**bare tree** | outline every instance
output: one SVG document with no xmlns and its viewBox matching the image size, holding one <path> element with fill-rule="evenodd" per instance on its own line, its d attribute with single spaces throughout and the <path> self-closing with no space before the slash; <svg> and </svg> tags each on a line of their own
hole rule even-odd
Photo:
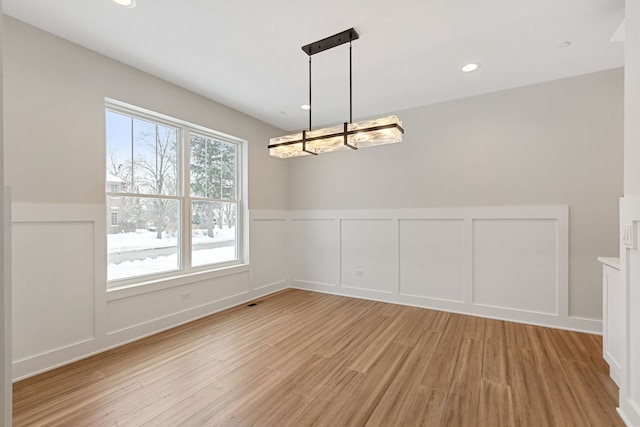
<svg viewBox="0 0 640 427">
<path fill-rule="evenodd" d="M 156 123 L 152 131 L 143 132 L 139 140 L 142 148 L 146 148 L 146 150 L 141 149 L 134 159 L 133 171 L 134 177 L 134 185 L 138 187 L 136 192 L 158 195 L 158 198 L 154 198 L 150 204 L 151 210 L 150 214 L 154 221 L 158 239 L 162 239 L 162 234 L 169 223 L 177 221 L 175 209 L 175 200 L 162 198 L 162 195 L 176 195 L 177 191 L 177 129 L 161 125 Z"/>
</svg>

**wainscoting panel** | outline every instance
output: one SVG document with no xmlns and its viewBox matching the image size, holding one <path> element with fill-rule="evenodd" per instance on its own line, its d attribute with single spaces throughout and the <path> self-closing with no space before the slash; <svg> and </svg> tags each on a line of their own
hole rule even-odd
<svg viewBox="0 0 640 427">
<path fill-rule="evenodd" d="M 18 212 L 14 216 L 12 231 L 13 235 L 13 359 L 18 361 L 91 340 L 95 337 L 94 305 L 95 297 L 95 222 L 80 219 L 72 220 L 48 221 L 28 220 Z"/>
<path fill-rule="evenodd" d="M 108 305 L 107 316 L 108 334 L 120 333 L 124 336 L 131 330 L 144 330 L 148 327 L 173 317 L 179 318 L 181 313 L 188 313 L 194 311 L 204 311 L 204 314 L 218 311 L 206 309 L 210 306 L 214 307 L 219 306 L 218 302 L 249 294 L 249 277 L 248 272 L 244 272 L 190 283 L 177 287 L 172 287 L 138 295 L 109 301 Z M 183 297 L 188 294 L 188 298 Z"/>
<path fill-rule="evenodd" d="M 565 205 L 542 206 L 441 208 L 384 210 L 323 211 L 291 211 L 294 270 L 291 286 L 298 288 L 501 319 L 589 332 L 601 332 L 601 321 L 569 317 L 568 312 L 568 270 L 569 208 Z M 339 271 L 340 282 L 337 287 L 333 281 Z M 341 225 L 336 236 L 336 224 Z"/>
<path fill-rule="evenodd" d="M 397 257 L 393 257 L 397 250 L 397 239 L 394 228 L 396 223 L 390 220 L 378 219 L 342 219 L 341 224 L 341 284 L 345 287 L 387 293 L 393 293 L 395 281 L 394 274 L 397 264 Z"/>
<path fill-rule="evenodd" d="M 149 285 L 106 292 L 106 243 L 104 206 L 13 204 L 14 379 L 22 378 L 172 327 L 288 287 L 293 287 L 356 297 L 563 328 L 598 332 L 602 322 L 568 317 L 568 206 L 543 206 L 332 211 L 251 211 L 244 238 L 249 237 L 249 264 Z"/>
<path fill-rule="evenodd" d="M 252 300 L 288 287 L 290 273 L 289 220 L 287 211 L 252 211 L 243 233 L 246 244 L 245 250 L 252 263 L 204 273 L 189 275 L 139 286 L 106 291 L 106 222 L 105 207 L 101 205 L 74 205 L 14 203 L 12 207 L 13 256 L 13 379 L 18 380 L 68 363 Z"/>
<path fill-rule="evenodd" d="M 291 257 L 292 263 L 291 268 L 294 280 L 303 283 L 310 283 L 328 286 L 338 286 L 340 279 L 340 222 L 334 219 L 319 218 L 299 218 L 293 217 L 292 224 L 292 250 Z"/>
<path fill-rule="evenodd" d="M 268 215 L 257 212 L 251 212 L 250 237 L 250 258 L 252 282 L 256 290 L 279 283 L 284 287 L 288 286 L 288 277 L 290 260 L 288 254 L 288 224 L 286 215 L 283 211 L 280 215 Z"/>
<path fill-rule="evenodd" d="M 402 219 L 399 224 L 400 282 L 400 291 L 402 295 L 445 300 L 456 302 L 464 302 L 465 277 L 465 224 L 463 220 L 452 219 L 448 220 L 424 220 Z"/>
<path fill-rule="evenodd" d="M 558 311 L 558 252 L 557 219 L 473 219 L 473 303 L 479 305 L 507 308 L 518 310 L 556 315 Z"/>
</svg>

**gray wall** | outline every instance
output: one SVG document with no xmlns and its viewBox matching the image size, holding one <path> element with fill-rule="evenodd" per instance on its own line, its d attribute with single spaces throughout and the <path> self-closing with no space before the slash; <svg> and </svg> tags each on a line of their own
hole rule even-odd
<svg viewBox="0 0 640 427">
<path fill-rule="evenodd" d="M 607 71 L 397 112 L 403 121 L 406 132 L 403 143 L 399 144 L 290 160 L 290 208 L 296 210 L 393 208 L 565 204 L 570 205 L 570 316 L 601 319 L 601 268 L 596 256 L 618 256 L 618 199 L 623 193 L 623 69 Z"/>
<path fill-rule="evenodd" d="M 635 195 L 640 194 L 640 169 L 638 161 L 640 160 L 640 77 L 640 55 L 637 50 L 640 45 L 640 19 L 638 15 L 640 8 L 636 2 L 626 0 L 626 28 L 625 61 L 625 136 L 624 195 Z"/>
<path fill-rule="evenodd" d="M 13 189 L 14 200 L 20 202 L 55 203 L 104 204 L 104 171 L 105 159 L 104 98 L 109 97 L 181 119 L 244 139 L 249 140 L 249 209 L 286 209 L 288 200 L 286 164 L 269 156 L 266 148 L 269 138 L 281 134 L 280 130 L 222 105 L 54 36 L 5 15 L 5 131 L 6 181 Z"/>
</svg>

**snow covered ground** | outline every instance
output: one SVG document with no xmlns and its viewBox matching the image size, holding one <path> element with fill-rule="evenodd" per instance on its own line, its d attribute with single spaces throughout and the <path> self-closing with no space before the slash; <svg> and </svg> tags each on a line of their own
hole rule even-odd
<svg viewBox="0 0 640 427">
<path fill-rule="evenodd" d="M 178 266 L 178 258 L 176 253 L 165 255 L 157 255 L 157 249 L 166 248 L 177 248 L 177 237 L 173 236 L 164 237 L 160 239 L 156 239 L 156 232 L 145 230 L 138 230 L 134 233 L 108 234 L 108 254 L 130 254 L 132 259 L 117 263 L 109 262 L 107 272 L 108 281 L 115 280 L 177 270 Z M 221 229 L 215 229 L 213 238 L 206 236 L 206 230 L 195 230 L 192 240 L 194 247 L 192 254 L 192 265 L 196 266 L 229 261 L 236 259 L 235 245 L 221 247 L 207 248 L 211 243 L 231 241 L 235 239 L 235 228 L 225 228 Z M 198 249 L 198 246 L 202 246 L 206 248 Z"/>
<path fill-rule="evenodd" d="M 126 261 L 119 264 L 108 264 L 108 280 L 116 280 L 124 278 L 142 276 L 156 273 L 172 271 L 177 269 L 177 254 L 166 256 L 161 256 L 154 258 L 147 258 L 142 260 Z M 235 246 L 228 246 L 226 247 L 194 251 L 192 259 L 194 265 L 203 265 L 215 262 L 221 262 L 235 260 Z"/>
<path fill-rule="evenodd" d="M 156 239 L 156 231 L 149 231 L 145 229 L 140 229 L 132 233 L 107 234 L 108 246 L 108 254 L 119 253 L 169 247 L 175 247 L 177 244 L 177 236 L 167 236 L 167 233 L 163 233 L 163 239 Z M 192 241 L 194 245 L 213 242 L 229 241 L 235 239 L 235 227 L 219 229 L 214 229 L 214 238 L 206 236 L 206 230 L 194 230 Z"/>
</svg>

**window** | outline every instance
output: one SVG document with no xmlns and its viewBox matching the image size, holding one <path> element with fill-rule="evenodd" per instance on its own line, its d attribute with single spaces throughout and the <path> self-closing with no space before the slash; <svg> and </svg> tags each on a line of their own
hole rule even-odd
<svg viewBox="0 0 640 427">
<path fill-rule="evenodd" d="M 117 211 L 113 211 L 111 212 L 110 225 L 113 226 L 117 226 L 118 224 L 118 215 Z"/>
<path fill-rule="evenodd" d="M 107 231 L 108 261 L 107 276 L 109 288 L 200 271 L 204 271 L 240 263 L 241 202 L 239 179 L 240 140 L 178 120 L 114 103 L 106 103 L 107 181 L 117 181 L 107 187 L 106 197 L 111 226 Z"/>
</svg>

